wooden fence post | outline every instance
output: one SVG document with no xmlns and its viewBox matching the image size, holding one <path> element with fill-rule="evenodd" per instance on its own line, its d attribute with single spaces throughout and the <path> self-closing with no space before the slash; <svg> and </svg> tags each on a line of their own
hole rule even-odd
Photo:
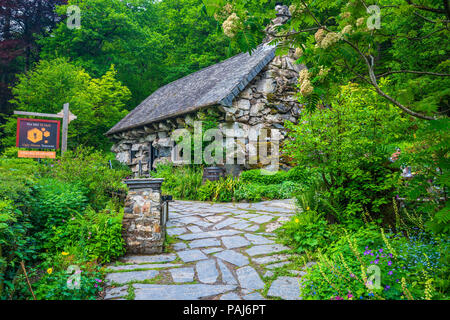
<svg viewBox="0 0 450 320">
<path fill-rule="evenodd" d="M 63 121 L 62 138 L 62 142 L 61 155 L 65 155 L 64 154 L 67 150 L 67 138 L 68 134 L 69 114 L 69 103 L 65 103 L 67 104 L 64 104 L 63 115 Z"/>
</svg>

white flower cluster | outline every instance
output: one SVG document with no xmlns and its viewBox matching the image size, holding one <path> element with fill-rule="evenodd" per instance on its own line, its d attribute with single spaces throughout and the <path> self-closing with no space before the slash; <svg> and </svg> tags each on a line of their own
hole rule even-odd
<svg viewBox="0 0 450 320">
<path fill-rule="evenodd" d="M 323 40 L 326 35 L 325 30 L 323 29 L 319 29 L 315 34 L 315 39 L 317 44 L 318 44 Z"/>
<path fill-rule="evenodd" d="M 341 34 L 342 36 L 346 34 L 350 34 L 352 31 L 352 27 L 351 25 L 347 25 L 341 30 Z"/>
<path fill-rule="evenodd" d="M 298 6 L 294 4 L 290 6 L 289 7 L 289 11 L 293 16 L 295 15 L 299 15 L 303 13 L 306 8 L 303 4 L 301 4 Z"/>
<path fill-rule="evenodd" d="M 342 37 L 341 34 L 334 32 L 330 32 L 326 34 L 326 35 L 320 43 L 318 43 L 318 46 L 323 49 L 327 49 L 328 48 L 336 43 L 341 40 Z"/>
<path fill-rule="evenodd" d="M 237 13 L 233 13 L 223 22 L 222 26 L 224 33 L 227 37 L 232 38 L 234 37 L 239 29 L 240 23 L 240 18 L 235 14 Z"/>
<path fill-rule="evenodd" d="M 341 12 L 341 17 L 345 19 L 350 17 L 351 15 L 351 13 L 349 12 L 343 12 L 342 14 Z"/>
<path fill-rule="evenodd" d="M 233 7 L 231 3 L 228 3 L 222 7 L 218 12 L 214 13 L 214 17 L 216 21 L 222 21 L 226 19 L 233 11 Z"/>
<path fill-rule="evenodd" d="M 310 74 L 308 70 L 306 69 L 302 69 L 299 75 L 298 83 L 299 81 L 300 91 L 303 96 L 307 96 L 311 94 L 312 93 L 314 89 L 311 83 L 310 78 Z"/>
<path fill-rule="evenodd" d="M 362 18 L 357 19 L 356 24 L 357 27 L 359 27 L 363 25 L 366 19 L 364 17 L 360 17 Z"/>
<path fill-rule="evenodd" d="M 295 49 L 294 58 L 299 59 L 303 54 L 303 49 L 300 47 L 298 47 Z"/>
</svg>

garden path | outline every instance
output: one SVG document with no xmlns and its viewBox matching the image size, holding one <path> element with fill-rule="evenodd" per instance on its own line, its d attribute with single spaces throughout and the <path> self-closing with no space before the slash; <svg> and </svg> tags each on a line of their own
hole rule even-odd
<svg viewBox="0 0 450 320">
<path fill-rule="evenodd" d="M 258 203 L 233 203 L 222 204 L 186 201 L 175 201 L 170 204 L 170 214 L 167 232 L 174 241 L 171 245 L 172 252 L 158 255 L 136 256 L 126 256 L 118 263 L 107 267 L 105 299 L 168 300 L 192 300 L 197 299 L 220 300 L 243 300 L 283 299 L 290 300 L 299 299 L 300 290 L 299 281 L 305 271 L 299 270 L 288 270 L 293 267 L 292 260 L 298 258 L 288 247 L 275 243 L 274 231 L 278 228 L 294 214 L 295 206 L 293 200 L 277 200 Z"/>
</svg>

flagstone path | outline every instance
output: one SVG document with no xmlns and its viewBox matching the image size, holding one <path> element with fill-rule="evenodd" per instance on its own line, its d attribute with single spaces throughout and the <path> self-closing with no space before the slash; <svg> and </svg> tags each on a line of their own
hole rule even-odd
<svg viewBox="0 0 450 320">
<path fill-rule="evenodd" d="M 288 265 L 294 257 L 289 248 L 275 242 L 274 230 L 278 228 L 294 214 L 295 208 L 293 200 L 278 200 L 249 204 L 240 203 L 219 204 L 202 202 L 178 201 L 171 202 L 167 233 L 176 241 L 171 246 L 172 253 L 143 256 L 126 256 L 119 262 L 107 267 L 105 299 L 166 300 L 192 300 L 197 299 L 220 300 L 250 300 L 279 299 L 294 300 L 299 299 L 300 289 L 299 281 L 304 272 L 299 270 L 283 270 L 283 276 L 277 277 L 277 271 Z"/>
</svg>

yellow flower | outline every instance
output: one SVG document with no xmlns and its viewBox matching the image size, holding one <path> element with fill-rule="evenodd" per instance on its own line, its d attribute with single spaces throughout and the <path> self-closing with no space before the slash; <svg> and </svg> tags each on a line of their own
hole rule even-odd
<svg viewBox="0 0 450 320">
<path fill-rule="evenodd" d="M 299 219 L 297 217 L 295 220 L 296 223 L 299 223 Z"/>
<path fill-rule="evenodd" d="M 70 254 L 67 252 L 64 252 L 60 253 L 64 256 L 66 256 Z"/>
<path fill-rule="evenodd" d="M 48 270 L 47 268 L 47 273 L 50 274 L 52 274 L 53 270 L 53 268 L 49 268 Z"/>
<path fill-rule="evenodd" d="M 308 212 L 310 209 L 309 205 L 306 209 Z"/>
</svg>

